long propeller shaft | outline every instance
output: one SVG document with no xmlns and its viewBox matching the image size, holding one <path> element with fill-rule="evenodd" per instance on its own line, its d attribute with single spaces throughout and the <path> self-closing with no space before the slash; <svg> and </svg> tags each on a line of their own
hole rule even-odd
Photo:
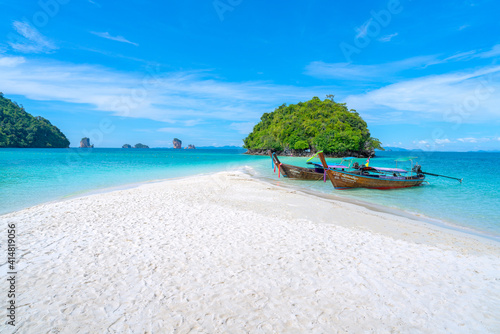
<svg viewBox="0 0 500 334">
<path fill-rule="evenodd" d="M 443 177 L 451 179 L 458 180 L 461 184 L 463 180 L 463 178 L 461 179 L 453 177 L 441 175 L 425 172 L 422 172 L 423 174 L 439 177 Z"/>
</svg>

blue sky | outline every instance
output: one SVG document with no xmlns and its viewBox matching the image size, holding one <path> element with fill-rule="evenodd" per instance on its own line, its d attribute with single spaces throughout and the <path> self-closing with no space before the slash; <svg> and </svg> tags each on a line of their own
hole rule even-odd
<svg viewBox="0 0 500 334">
<path fill-rule="evenodd" d="M 159 1 L 43 0 L 26 3 L 0 0 L 0 90 L 7 97 L 23 105 L 30 114 L 46 117 L 66 134 L 72 146 L 77 146 L 81 137 L 88 136 L 99 147 L 114 147 L 141 142 L 152 147 L 172 147 L 172 138 L 180 137 L 186 145 L 208 146 L 239 145 L 264 112 L 270 112 L 283 103 L 296 103 L 317 96 L 323 99 L 328 94 L 335 94 L 335 100 L 357 110 L 367 122 L 372 134 L 386 146 L 446 151 L 492 150 L 500 147 L 500 3 L 493 0 L 441 1 L 299 1 L 275 2 L 255 0 Z"/>
</svg>

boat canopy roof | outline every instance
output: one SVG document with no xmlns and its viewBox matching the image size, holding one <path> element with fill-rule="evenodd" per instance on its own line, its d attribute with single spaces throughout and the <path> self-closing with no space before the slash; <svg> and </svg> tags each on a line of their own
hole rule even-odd
<svg viewBox="0 0 500 334">
<path fill-rule="evenodd" d="M 346 169 L 350 167 L 343 165 L 328 165 L 329 168 L 342 168 Z M 313 165 L 319 167 L 323 168 L 323 165 L 318 163 L 313 163 Z"/>
<path fill-rule="evenodd" d="M 347 169 L 348 167 L 349 166 L 341 165 L 328 165 L 329 168 L 338 168 L 336 169 L 340 168 L 343 169 Z"/>
<path fill-rule="evenodd" d="M 394 161 L 400 162 L 409 161 L 417 158 L 419 157 L 406 157 L 402 158 L 399 158 Z"/>
<path fill-rule="evenodd" d="M 396 168 L 374 167 L 370 166 L 371 167 L 365 167 L 361 169 L 365 170 L 369 170 L 373 169 L 379 171 L 387 172 L 400 173 L 405 173 L 409 172 L 403 169 L 397 168 Z"/>
</svg>

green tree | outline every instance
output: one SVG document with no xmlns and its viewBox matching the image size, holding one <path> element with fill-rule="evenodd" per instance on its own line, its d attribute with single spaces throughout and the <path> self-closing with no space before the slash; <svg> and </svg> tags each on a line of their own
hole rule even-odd
<svg viewBox="0 0 500 334">
<path fill-rule="evenodd" d="M 295 143 L 293 148 L 297 150 L 304 150 L 309 148 L 309 144 L 305 141 L 301 140 Z"/>
<path fill-rule="evenodd" d="M 46 119 L 42 117 L 34 117 L 25 111 L 23 107 L 12 101 L 6 98 L 0 92 L 0 147 L 35 148 L 64 148 L 69 147 L 69 141 L 61 131 Z"/>
<path fill-rule="evenodd" d="M 335 103 L 333 95 L 327 95 L 326 99 L 322 101 L 317 96 L 308 101 L 289 105 L 283 104 L 270 113 L 263 114 L 259 123 L 255 125 L 254 129 L 244 140 L 244 147 L 251 150 L 265 150 L 270 149 L 278 151 L 289 149 L 300 150 L 311 149 L 315 151 L 322 150 L 326 153 L 342 155 L 346 153 L 365 155 L 371 154 L 375 148 L 381 148 L 379 140 L 371 137 L 366 123 L 354 109 L 348 109 L 345 103 Z"/>
</svg>

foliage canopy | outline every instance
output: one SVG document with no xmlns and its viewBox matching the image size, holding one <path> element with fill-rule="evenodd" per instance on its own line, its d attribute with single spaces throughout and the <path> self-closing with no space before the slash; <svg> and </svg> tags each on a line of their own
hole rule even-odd
<svg viewBox="0 0 500 334">
<path fill-rule="evenodd" d="M 283 151 L 288 150 L 302 150 L 309 149 L 339 155 L 356 153 L 365 155 L 377 148 L 382 149 L 378 139 L 372 138 L 365 122 L 354 109 L 348 110 L 346 103 L 335 103 L 332 95 L 328 95 L 326 100 L 321 101 L 317 96 L 308 101 L 289 105 L 284 104 L 270 113 L 263 114 L 261 120 L 244 140 L 244 147 L 252 151 L 267 150 Z"/>
<path fill-rule="evenodd" d="M 12 101 L 6 98 L 0 92 L 0 147 L 27 148 L 68 148 L 70 143 L 63 133 L 57 127 L 53 125 L 46 119 L 40 116 L 34 117 L 25 111 L 23 107 Z"/>
</svg>

